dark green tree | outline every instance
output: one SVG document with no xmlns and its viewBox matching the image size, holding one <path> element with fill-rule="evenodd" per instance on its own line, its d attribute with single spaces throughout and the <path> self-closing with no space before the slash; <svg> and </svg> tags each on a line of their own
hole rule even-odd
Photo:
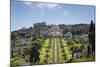
<svg viewBox="0 0 100 67">
<path fill-rule="evenodd" d="M 95 25 L 92 20 L 90 24 L 89 32 L 88 36 L 91 48 L 92 52 L 95 52 Z"/>
<path fill-rule="evenodd" d="M 30 56 L 29 60 L 30 58 L 30 63 L 37 63 L 40 59 L 39 58 L 39 54 L 40 56 L 39 50 L 42 46 L 41 47 L 41 42 L 36 41 L 31 44 L 32 46 L 32 48 L 30 52 Z"/>
</svg>

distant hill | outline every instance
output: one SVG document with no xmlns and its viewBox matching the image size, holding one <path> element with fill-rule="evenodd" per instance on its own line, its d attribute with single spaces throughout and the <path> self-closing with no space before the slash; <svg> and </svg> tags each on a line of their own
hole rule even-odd
<svg viewBox="0 0 100 67">
<path fill-rule="evenodd" d="M 41 35 L 41 32 L 45 30 L 46 31 L 48 31 L 50 27 L 51 26 L 53 25 L 47 25 L 46 27 L 46 24 L 44 29 L 44 25 L 42 29 L 42 25 L 40 28 L 40 26 L 36 27 L 39 29 L 33 28 L 35 27 L 26 28 L 24 27 L 21 29 L 14 31 L 11 32 L 11 40 L 15 40 L 21 38 L 28 38 L 33 37 L 37 35 L 37 36 Z M 78 34 L 76 35 L 84 33 L 88 33 L 89 29 L 89 24 L 76 24 L 70 25 L 60 24 L 58 25 L 62 31 L 63 35 L 64 34 L 68 32 L 72 32 L 73 35 Z"/>
<path fill-rule="evenodd" d="M 68 25 L 60 24 L 59 27 L 63 30 L 63 34 L 65 34 L 67 32 L 72 32 L 73 35 L 77 33 L 78 31 L 81 35 L 81 33 L 88 33 L 89 29 L 89 24 L 80 24 Z"/>
</svg>

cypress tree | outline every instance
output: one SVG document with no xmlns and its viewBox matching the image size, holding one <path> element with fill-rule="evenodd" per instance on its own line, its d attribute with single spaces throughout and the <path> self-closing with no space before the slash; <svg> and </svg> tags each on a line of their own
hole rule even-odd
<svg viewBox="0 0 100 67">
<path fill-rule="evenodd" d="M 92 52 L 95 52 L 95 25 L 92 20 L 90 24 L 89 32 L 88 36 L 91 48 Z"/>
</svg>

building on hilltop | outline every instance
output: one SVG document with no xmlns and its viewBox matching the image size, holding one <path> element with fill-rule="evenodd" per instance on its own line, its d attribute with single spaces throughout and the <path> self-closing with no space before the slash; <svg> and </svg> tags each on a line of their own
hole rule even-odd
<svg viewBox="0 0 100 67">
<path fill-rule="evenodd" d="M 36 23 L 34 24 L 34 28 L 42 28 L 47 26 L 47 23 L 44 21 L 40 23 Z"/>
<path fill-rule="evenodd" d="M 34 31 L 32 31 L 36 34 L 34 35 L 41 36 L 42 36 L 43 31 L 46 31 L 47 29 L 47 23 L 45 21 L 40 23 L 35 23 L 34 26 Z"/>
<path fill-rule="evenodd" d="M 37 36 L 42 36 L 46 37 L 51 36 L 58 37 L 62 37 L 62 32 L 59 26 L 59 25 L 54 24 L 56 25 L 47 25 L 46 22 L 41 22 L 43 23 L 35 23 L 34 26 L 34 30 L 35 34 L 39 35 Z"/>
<path fill-rule="evenodd" d="M 50 29 L 49 30 L 49 36 L 53 36 L 56 37 L 54 36 L 58 37 L 62 37 L 62 32 L 58 25 L 52 25 Z"/>
</svg>

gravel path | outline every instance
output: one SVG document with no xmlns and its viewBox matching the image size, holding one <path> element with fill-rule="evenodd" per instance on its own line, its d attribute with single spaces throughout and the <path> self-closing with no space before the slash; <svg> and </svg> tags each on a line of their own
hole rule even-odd
<svg viewBox="0 0 100 67">
<path fill-rule="evenodd" d="M 58 47 L 57 43 L 57 39 L 55 37 L 54 42 L 54 63 L 57 64 L 58 62 L 58 48 L 56 47 Z"/>
</svg>

